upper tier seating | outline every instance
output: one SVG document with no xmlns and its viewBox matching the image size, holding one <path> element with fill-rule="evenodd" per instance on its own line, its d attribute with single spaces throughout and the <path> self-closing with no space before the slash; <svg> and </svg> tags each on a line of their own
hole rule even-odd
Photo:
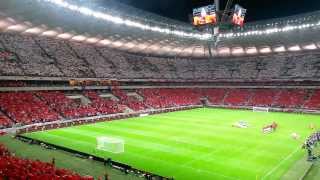
<svg viewBox="0 0 320 180">
<path fill-rule="evenodd" d="M 81 43 L 68 42 L 61 39 L 57 39 L 40 36 L 31 36 L 6 33 L 0 33 L 0 47 L 4 52 L 12 54 L 15 58 L 11 59 L 0 57 L 0 76 L 62 77 L 83 78 L 91 78 L 95 77 L 102 78 L 133 79 L 150 79 L 173 80 L 213 80 L 228 81 L 232 80 L 243 81 L 253 80 L 262 81 L 270 81 L 274 80 L 289 81 L 293 79 L 309 80 L 312 79 L 317 80 L 320 74 L 320 55 L 319 51 L 306 51 L 285 53 L 280 55 L 274 54 L 238 57 L 215 57 L 215 60 L 207 59 L 172 58 L 164 57 L 152 57 L 140 55 L 136 55 L 104 47 L 100 47 Z"/>
<path fill-rule="evenodd" d="M 50 38 L 40 37 L 35 37 L 35 38 L 39 45 L 44 51 L 44 53 L 55 60 L 54 64 L 55 63 L 67 77 L 95 77 L 95 75 L 90 66 L 85 59 L 82 59 L 72 50 L 67 42 L 59 40 L 55 40 Z"/>
<path fill-rule="evenodd" d="M 13 52 L 17 53 L 18 59 L 16 59 L 20 61 L 19 65 L 25 73 L 26 75 L 37 76 L 63 76 L 62 72 L 59 69 L 54 62 L 54 59 L 52 59 L 45 55 L 45 54 L 35 41 L 33 39 L 31 36 L 24 36 L 9 34 L 3 34 L 1 37 L 7 49 Z"/>
</svg>

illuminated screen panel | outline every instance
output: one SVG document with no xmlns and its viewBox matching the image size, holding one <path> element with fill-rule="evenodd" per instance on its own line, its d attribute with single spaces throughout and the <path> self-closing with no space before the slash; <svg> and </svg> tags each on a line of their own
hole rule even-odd
<svg viewBox="0 0 320 180">
<path fill-rule="evenodd" d="M 210 5 L 208 6 L 202 7 L 194 9 L 193 10 L 193 25 L 196 26 L 204 25 L 209 24 L 216 24 L 217 19 L 216 16 L 216 6 L 214 5 Z"/>
<path fill-rule="evenodd" d="M 246 12 L 247 10 L 243 8 L 239 5 L 235 5 L 235 8 L 232 20 L 232 23 L 237 25 L 242 26 L 244 25 L 244 23 Z"/>
</svg>

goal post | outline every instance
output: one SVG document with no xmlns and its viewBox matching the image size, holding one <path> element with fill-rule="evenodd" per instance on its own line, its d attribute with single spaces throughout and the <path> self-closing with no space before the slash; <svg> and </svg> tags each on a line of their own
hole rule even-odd
<svg viewBox="0 0 320 180">
<path fill-rule="evenodd" d="M 97 137 L 96 140 L 97 140 L 97 144 L 96 149 L 100 151 L 104 151 L 118 154 L 119 153 L 123 153 L 124 151 L 124 140 L 118 138 L 106 137 Z"/>
<path fill-rule="evenodd" d="M 253 112 L 269 112 L 269 108 L 267 107 L 254 107 L 252 108 Z"/>
</svg>

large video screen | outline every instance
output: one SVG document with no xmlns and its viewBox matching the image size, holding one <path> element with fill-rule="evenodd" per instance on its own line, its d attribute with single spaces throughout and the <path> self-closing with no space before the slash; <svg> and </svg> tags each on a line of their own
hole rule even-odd
<svg viewBox="0 0 320 180">
<path fill-rule="evenodd" d="M 234 12 L 232 20 L 233 24 L 240 25 L 238 26 L 243 26 L 244 24 L 245 17 L 246 13 L 247 10 L 243 8 L 239 5 L 238 4 L 236 5 L 235 6 Z"/>
<path fill-rule="evenodd" d="M 195 26 L 199 26 L 209 24 L 216 24 L 217 20 L 216 13 L 216 6 L 214 5 L 209 5 L 207 6 L 202 7 L 194 9 L 193 10 L 193 25 Z"/>
</svg>

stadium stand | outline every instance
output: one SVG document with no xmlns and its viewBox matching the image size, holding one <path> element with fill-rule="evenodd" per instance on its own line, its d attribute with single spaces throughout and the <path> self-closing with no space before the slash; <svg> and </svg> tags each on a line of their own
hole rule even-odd
<svg viewBox="0 0 320 180">
<path fill-rule="evenodd" d="M 295 108 L 300 107 L 303 103 L 305 99 L 306 95 L 306 91 L 304 90 L 300 90 L 292 89 L 294 90 L 289 90 L 283 89 L 285 90 L 281 90 L 279 95 L 277 96 L 279 97 L 275 102 L 273 105 L 274 106 L 278 106 L 284 108 Z"/>
<path fill-rule="evenodd" d="M 203 90 L 203 92 L 204 96 L 208 98 L 209 102 L 212 104 L 218 105 L 222 105 L 227 92 L 223 89 L 207 89 Z"/>
<path fill-rule="evenodd" d="M 24 35 L 1 33 L 0 40 L 5 49 L 15 54 L 17 58 L 12 60 L 4 59 L 0 61 L 1 70 L 0 75 L 5 76 L 54 77 L 91 78 L 118 78 L 123 79 L 170 80 L 174 79 L 181 80 L 209 81 L 207 80 L 225 81 L 238 80 L 242 81 L 251 80 L 261 81 L 298 80 L 316 80 L 320 74 L 319 57 L 319 51 L 313 51 L 293 52 L 281 54 L 273 54 L 266 56 L 259 55 L 247 57 L 216 57 L 214 62 L 209 59 L 198 59 L 195 66 L 190 59 L 184 58 L 175 58 L 157 57 L 138 55 L 112 49 L 105 47 L 97 47 L 90 45 L 43 37 L 32 37 Z"/>
<path fill-rule="evenodd" d="M 19 92 L 6 92 L 0 93 L 0 107 L 2 112 L 0 112 L 0 127 L 5 128 L 10 127 L 16 124 L 24 125 L 42 122 L 49 122 L 59 120 L 70 119 L 122 113 L 129 109 L 134 112 L 143 110 L 168 108 L 195 105 L 201 105 L 204 98 L 206 98 L 209 105 L 234 107 L 237 106 L 252 106 L 296 109 L 315 110 L 320 110 L 320 91 L 316 89 L 260 89 L 216 88 L 152 88 L 129 90 L 141 97 L 129 96 L 127 91 L 123 90 L 116 86 L 112 86 L 112 91 L 90 90 L 82 90 L 74 93 L 67 91 L 41 91 Z M 83 96 L 88 98 L 88 102 L 84 103 L 80 100 L 70 98 L 67 96 Z M 110 96 L 103 96 L 106 94 Z"/>
<path fill-rule="evenodd" d="M 304 108 L 313 109 L 319 109 L 320 107 L 320 90 L 315 90 L 310 98 L 310 99 L 307 100 L 304 105 Z"/>
<path fill-rule="evenodd" d="M 52 121 L 57 120 L 59 119 L 59 115 L 54 111 L 53 111 L 42 101 L 29 92 L 10 92 L 8 93 L 0 93 L 0 99 L 1 103 L 0 106 L 1 110 L 7 114 L 14 122 L 21 124 L 28 124 L 42 122 Z"/>
<path fill-rule="evenodd" d="M 11 126 L 12 125 L 12 121 L 5 115 L 1 112 L 0 113 L 0 128 L 6 128 Z"/>
<path fill-rule="evenodd" d="M 50 107 L 51 108 L 58 112 L 62 114 L 62 116 L 69 119 L 83 117 L 98 115 L 96 109 L 89 105 L 83 105 L 74 101 L 75 100 L 70 99 L 65 96 L 64 92 L 56 91 L 52 92 L 37 92 L 37 95 L 47 103 Z"/>
<path fill-rule="evenodd" d="M 86 61 L 77 56 L 68 43 L 61 40 L 54 40 L 50 38 L 40 37 L 36 37 L 35 39 L 43 50 L 43 53 L 48 54 L 51 58 L 55 59 L 56 63 L 55 63 L 62 71 L 67 77 L 85 77 L 87 78 L 96 76 Z"/>
<path fill-rule="evenodd" d="M 229 105 L 234 105 L 238 106 L 245 105 L 248 103 L 249 99 L 251 96 L 251 91 L 246 89 L 232 89 L 230 90 L 229 90 L 227 95 L 226 96 L 224 100 L 224 104 Z"/>
<path fill-rule="evenodd" d="M 17 61 L 19 61 L 19 64 L 22 69 L 25 73 L 26 75 L 35 76 L 62 76 L 62 74 L 56 66 L 53 60 L 45 56 L 42 50 L 38 45 L 33 39 L 31 36 L 22 36 L 11 34 L 1 34 L 0 39 L 2 39 L 7 49 L 11 52 L 19 53 L 17 55 Z"/>
<path fill-rule="evenodd" d="M 93 177 L 83 177 L 68 170 L 64 169 L 59 169 L 54 166 L 54 164 L 31 160 L 18 158 L 11 154 L 8 150 L 4 145 L 0 145 L 0 177 L 6 179 L 21 179 L 22 177 L 26 179 L 51 179 L 74 180 L 93 180 Z"/>
<path fill-rule="evenodd" d="M 163 17 L 121 4 L 115 0 L 109 0 L 106 8 L 98 7 L 94 1 L 70 0 L 60 1 L 48 0 L 0 1 L 0 136 L 3 132 L 20 133 L 59 128 L 89 123 L 125 118 L 198 107 L 204 104 L 209 106 L 229 108 L 239 108 L 266 107 L 271 110 L 320 113 L 320 43 L 319 28 L 320 11 L 282 18 L 250 23 L 243 27 L 221 28 L 221 32 L 216 37 L 204 31 L 200 32 L 188 24 Z M 67 170 L 55 168 L 54 164 L 17 158 L 0 144 L 0 179 L 72 179 L 94 179 L 90 177 L 82 177 Z"/>
<path fill-rule="evenodd" d="M 256 89 L 252 95 L 248 103 L 248 105 L 252 106 L 267 107 L 271 107 L 276 99 L 277 99 L 279 92 L 279 90 L 275 89 Z"/>
<path fill-rule="evenodd" d="M 95 108 L 99 115 L 106 114 L 111 114 L 120 113 L 123 111 L 119 108 L 119 104 L 118 102 L 111 99 L 107 99 L 100 97 L 98 93 L 95 91 L 87 91 L 83 93 L 90 98 L 91 102 L 91 106 Z"/>
<path fill-rule="evenodd" d="M 145 104 L 154 108 L 164 108 L 180 106 L 194 105 L 198 105 L 201 104 L 200 101 L 201 94 L 196 92 L 198 91 L 197 90 L 191 89 L 144 89 L 139 91 L 139 93 L 143 95 Z"/>
</svg>

